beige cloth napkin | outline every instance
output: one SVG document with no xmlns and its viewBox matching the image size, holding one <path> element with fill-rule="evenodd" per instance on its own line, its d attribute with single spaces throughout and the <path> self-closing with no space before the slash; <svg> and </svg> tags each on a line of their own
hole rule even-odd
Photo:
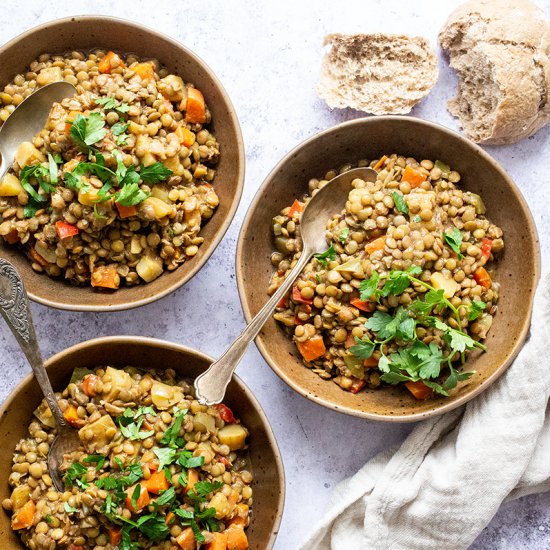
<svg viewBox="0 0 550 550">
<path fill-rule="evenodd" d="M 337 486 L 325 516 L 307 542 L 301 547 L 305 550 L 387 550 L 455 550 L 467 548 L 492 518 L 503 501 L 550 489 L 550 412 L 548 406 L 550 387 L 550 275 L 546 275 L 539 286 L 536 296 L 530 338 L 510 368 L 489 389 L 460 409 L 418 424 L 401 446 L 381 453 L 370 461 L 355 475 Z"/>
</svg>

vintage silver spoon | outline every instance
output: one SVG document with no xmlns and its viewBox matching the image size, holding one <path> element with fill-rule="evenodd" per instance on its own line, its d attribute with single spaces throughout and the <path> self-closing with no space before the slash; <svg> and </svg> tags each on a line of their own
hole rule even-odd
<svg viewBox="0 0 550 550">
<path fill-rule="evenodd" d="M 34 373 L 36 379 L 43 393 L 57 425 L 57 435 L 51 444 L 47 459 L 49 473 L 56 489 L 62 493 L 64 489 L 60 469 L 63 459 L 63 455 L 78 448 L 80 441 L 78 437 L 78 431 L 69 426 L 60 409 L 46 371 L 36 337 L 29 306 L 27 294 L 22 281 L 17 271 L 13 265 L 0 257 L 0 311 L 21 347 Z"/>
<path fill-rule="evenodd" d="M 22 142 L 30 140 L 36 134 L 42 130 L 54 102 L 58 102 L 67 97 L 73 96 L 76 92 L 76 88 L 68 82 L 60 81 L 42 87 L 30 95 L 17 107 L 0 128 L 0 179 L 5 175 L 12 163 L 17 149 Z"/>
<path fill-rule="evenodd" d="M 208 405 L 219 403 L 223 400 L 227 386 L 235 369 L 250 343 L 256 336 L 272 313 L 278 303 L 285 295 L 313 254 L 323 252 L 328 248 L 325 236 L 327 222 L 336 213 L 340 212 L 345 206 L 351 186 L 352 181 L 357 178 L 372 182 L 376 181 L 377 172 L 370 168 L 356 168 L 335 177 L 313 196 L 302 214 L 300 224 L 303 247 L 301 254 L 295 266 L 288 274 L 282 284 L 252 320 L 237 339 L 229 347 L 218 360 L 211 364 L 207 370 L 196 378 L 194 385 L 197 398 L 201 403 Z"/>
</svg>

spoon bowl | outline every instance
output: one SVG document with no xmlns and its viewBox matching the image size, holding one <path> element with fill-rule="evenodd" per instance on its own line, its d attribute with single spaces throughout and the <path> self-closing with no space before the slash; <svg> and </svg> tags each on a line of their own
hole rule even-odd
<svg viewBox="0 0 550 550">
<path fill-rule="evenodd" d="M 43 86 L 29 96 L 17 107 L 0 128 L 0 180 L 10 167 L 18 147 L 23 142 L 29 140 L 42 129 L 53 104 L 67 97 L 73 96 L 76 92 L 76 88 L 71 83 L 60 81 Z"/>
<path fill-rule="evenodd" d="M 370 168 L 361 167 L 353 169 L 337 176 L 331 180 L 311 198 L 301 216 L 300 225 L 302 241 L 302 250 L 298 261 L 272 296 L 235 341 L 205 372 L 196 378 L 194 385 L 197 398 L 202 404 L 211 405 L 222 402 L 233 373 L 251 341 L 255 338 L 272 313 L 278 303 L 286 294 L 313 254 L 322 252 L 328 248 L 325 236 L 327 222 L 335 214 L 343 209 L 348 199 L 348 194 L 352 187 L 352 183 L 355 179 L 376 182 L 377 172 Z"/>
</svg>

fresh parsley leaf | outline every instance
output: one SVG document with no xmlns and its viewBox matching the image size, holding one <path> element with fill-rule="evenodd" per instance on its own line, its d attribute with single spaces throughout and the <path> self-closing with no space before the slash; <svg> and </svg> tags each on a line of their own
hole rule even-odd
<svg viewBox="0 0 550 550">
<path fill-rule="evenodd" d="M 130 108 L 128 104 L 124 102 L 122 102 L 117 106 L 115 108 L 118 112 L 122 114 L 126 114 L 129 110 L 129 108 Z"/>
<path fill-rule="evenodd" d="M 141 545 L 137 542 L 132 541 L 131 536 L 131 526 L 125 525 L 122 529 L 122 537 L 120 545 L 120 550 L 137 550 L 141 549 Z"/>
<path fill-rule="evenodd" d="M 120 190 L 116 192 L 115 197 L 116 202 L 123 206 L 131 206 L 139 204 L 145 200 L 150 194 L 142 190 L 137 182 L 134 181 L 123 186 Z"/>
<path fill-rule="evenodd" d="M 420 267 L 415 265 L 412 265 L 404 271 L 398 270 L 392 270 L 389 274 L 382 288 L 382 296 L 387 297 L 391 295 L 397 296 L 403 293 L 407 287 L 411 284 L 409 276 L 414 276 L 419 275 L 422 271 Z"/>
<path fill-rule="evenodd" d="M 165 432 L 162 437 L 160 441 L 161 444 L 176 448 L 179 448 L 183 446 L 183 438 L 179 437 L 179 432 L 181 428 L 184 418 L 187 413 L 187 409 L 182 411 L 174 412 L 174 420 L 172 424 Z"/>
<path fill-rule="evenodd" d="M 409 209 L 407 204 L 402 194 L 396 191 L 395 190 L 392 194 L 392 199 L 393 199 L 396 210 L 401 213 L 406 215 L 409 214 Z"/>
<path fill-rule="evenodd" d="M 176 495 L 175 488 L 173 486 L 168 489 L 162 492 L 156 500 L 156 504 L 159 506 L 167 506 L 165 505 L 171 506 L 176 499 Z"/>
<path fill-rule="evenodd" d="M 356 357 L 363 360 L 369 359 L 372 355 L 375 349 L 375 343 L 371 341 L 367 338 L 360 339 L 356 337 L 355 339 L 356 345 L 351 347 L 350 347 L 349 351 Z"/>
<path fill-rule="evenodd" d="M 204 456 L 193 456 L 191 452 L 187 451 L 183 451 L 178 455 L 177 462 L 180 465 L 184 468 L 198 468 L 204 464 Z"/>
<path fill-rule="evenodd" d="M 118 479 L 114 476 L 111 475 L 97 479 L 94 483 L 98 488 L 108 490 L 114 490 L 118 485 Z"/>
<path fill-rule="evenodd" d="M 129 135 L 125 133 L 121 133 L 123 134 L 118 135 L 116 139 L 116 145 L 123 147 L 127 145 L 127 140 L 129 136 Z"/>
<path fill-rule="evenodd" d="M 332 244 L 326 251 L 322 253 L 318 253 L 314 254 L 314 258 L 316 258 L 320 264 L 326 267 L 330 261 L 334 261 L 336 258 L 336 252 Z"/>
<path fill-rule="evenodd" d="M 364 301 L 374 300 L 372 299 L 378 300 L 379 294 L 378 286 L 380 278 L 379 274 L 375 271 L 373 271 L 371 277 L 362 281 L 361 282 L 359 287 L 360 295 L 360 299 Z"/>
<path fill-rule="evenodd" d="M 137 510 L 138 508 L 137 502 L 141 494 L 141 490 L 142 488 L 141 484 L 137 484 L 134 489 L 131 496 L 131 503 L 134 510 Z"/>
<path fill-rule="evenodd" d="M 167 179 L 172 175 L 172 171 L 168 169 L 160 162 L 155 163 L 146 167 L 142 165 L 139 174 L 141 180 L 148 184 L 153 184 L 158 183 Z"/>
<path fill-rule="evenodd" d="M 87 464 L 91 463 L 95 463 L 96 465 L 96 471 L 100 470 L 103 466 L 106 460 L 106 457 L 102 455 L 94 454 L 96 455 L 89 455 L 82 460 L 83 463 Z"/>
<path fill-rule="evenodd" d="M 168 447 L 163 448 L 157 448 L 153 449 L 154 454 L 155 454 L 159 461 L 159 465 L 158 470 L 163 470 L 164 466 L 172 464 L 175 461 L 177 453 L 176 449 Z"/>
<path fill-rule="evenodd" d="M 44 517 L 45 521 L 49 524 L 52 524 L 53 522 L 53 517 L 51 515 L 47 515 Z"/>
<path fill-rule="evenodd" d="M 49 153 L 48 154 L 48 158 L 49 176 L 50 182 L 52 185 L 58 183 L 58 169 L 56 161 L 53 156 Z"/>
<path fill-rule="evenodd" d="M 194 485 L 192 490 L 188 492 L 187 497 L 194 501 L 204 502 L 207 495 L 214 492 L 223 487 L 223 483 L 218 481 L 214 482 L 203 481 L 199 481 Z"/>
<path fill-rule="evenodd" d="M 47 202 L 48 198 L 44 195 L 39 194 L 37 190 L 33 186 L 30 182 L 30 177 L 35 177 L 40 182 L 42 180 L 40 172 L 43 172 L 43 167 L 39 164 L 29 166 L 24 166 L 21 170 L 19 176 L 21 185 L 33 200 L 38 203 L 42 203 Z"/>
<path fill-rule="evenodd" d="M 42 203 L 37 202 L 31 197 L 29 197 L 28 203 L 24 207 L 23 211 L 24 215 L 25 218 L 29 218 L 34 216 L 38 210 L 44 208 L 44 204 Z"/>
<path fill-rule="evenodd" d="M 467 350 L 475 348 L 486 349 L 484 345 L 476 341 L 463 331 L 455 329 L 435 317 L 428 319 L 433 322 L 433 326 L 444 333 L 443 337 L 451 349 L 451 354 L 457 352 L 461 353 Z"/>
<path fill-rule="evenodd" d="M 102 98 L 97 97 L 99 98 L 94 98 L 95 103 L 102 106 L 107 110 L 109 110 L 113 109 L 117 106 L 118 102 L 115 98 L 111 97 L 100 97 Z"/>
<path fill-rule="evenodd" d="M 69 133 L 74 142 L 81 147 L 85 149 L 89 149 L 93 145 L 103 139 L 108 131 L 104 128 L 105 122 L 101 114 L 93 111 L 87 118 L 79 114 L 71 125 Z"/>
<path fill-rule="evenodd" d="M 73 513 L 77 511 L 77 509 L 71 506 L 70 506 L 68 502 L 64 502 L 64 509 L 66 513 Z"/>
<path fill-rule="evenodd" d="M 349 235 L 350 231 L 348 227 L 345 227 L 344 229 L 343 227 L 339 234 L 339 241 L 343 244 L 345 243 Z"/>
<path fill-rule="evenodd" d="M 385 341 L 397 338 L 404 340 L 412 340 L 416 338 L 415 329 L 416 324 L 414 319 L 410 317 L 406 310 L 400 307 L 394 317 L 385 312 L 377 311 L 366 321 L 365 327 L 370 330 L 377 333 L 378 338 Z"/>
<path fill-rule="evenodd" d="M 137 521 L 137 526 L 140 532 L 151 541 L 155 542 L 165 540 L 168 536 L 170 532 L 169 528 L 165 523 L 165 516 L 154 514 L 150 514 L 140 517 Z"/>
<path fill-rule="evenodd" d="M 144 420 L 145 419 L 141 418 L 136 422 L 132 422 L 126 426 L 121 424 L 119 425 L 122 435 L 128 439 L 133 440 L 142 440 L 147 438 L 154 434 L 154 430 L 144 431 L 140 431 L 141 426 Z"/>
<path fill-rule="evenodd" d="M 463 259 L 464 257 L 460 250 L 462 241 L 462 235 L 460 231 L 457 227 L 454 227 L 451 233 L 443 232 L 443 238 L 444 242 L 456 253 L 459 259 Z"/>
<path fill-rule="evenodd" d="M 482 301 L 475 300 L 471 303 L 469 311 L 468 318 L 469 321 L 473 321 L 477 319 L 486 308 L 487 307 L 486 303 Z"/>
<path fill-rule="evenodd" d="M 73 462 L 66 471 L 65 475 L 63 479 L 66 487 L 70 488 L 76 485 L 80 488 L 83 489 L 87 488 L 89 485 L 86 480 L 82 479 L 87 473 L 87 468 L 79 462 Z"/>
<path fill-rule="evenodd" d="M 436 308 L 441 310 L 448 305 L 444 296 L 444 292 L 443 288 L 438 290 L 429 290 L 425 295 L 424 300 L 417 298 L 408 306 L 409 311 L 421 316 L 428 315 Z"/>
</svg>

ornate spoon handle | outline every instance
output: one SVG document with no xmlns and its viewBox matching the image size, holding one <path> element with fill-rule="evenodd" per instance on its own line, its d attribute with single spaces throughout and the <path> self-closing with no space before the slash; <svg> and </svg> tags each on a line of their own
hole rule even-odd
<svg viewBox="0 0 550 550">
<path fill-rule="evenodd" d="M 10 262 L 0 258 L 0 312 L 20 345 L 31 367 L 57 423 L 62 426 L 67 426 L 66 422 L 56 400 L 52 387 L 44 367 L 33 324 L 26 291 L 18 272 Z"/>
</svg>

